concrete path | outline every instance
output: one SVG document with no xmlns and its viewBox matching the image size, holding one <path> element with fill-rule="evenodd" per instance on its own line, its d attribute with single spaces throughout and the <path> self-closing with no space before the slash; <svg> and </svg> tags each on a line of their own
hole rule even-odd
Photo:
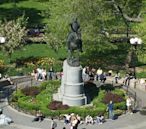
<svg viewBox="0 0 146 129">
<path fill-rule="evenodd" d="M 136 113 L 131 115 L 132 114 L 126 114 L 121 116 L 116 120 L 106 120 L 108 121 L 101 125 L 95 125 L 97 124 L 91 125 L 84 125 L 86 124 L 79 125 L 78 129 L 146 129 L 146 116 L 142 115 L 141 116 L 139 112 Z M 3 107 L 4 111 L 4 114 L 11 117 L 14 121 L 14 123 L 8 126 L 6 126 L 0 127 L 0 128 L 5 129 L 50 129 L 50 120 L 48 119 L 43 120 L 45 121 L 39 122 L 32 122 L 32 118 L 33 120 L 34 116 L 29 115 L 19 112 L 16 110 L 12 108 L 8 105 L 6 101 L 8 99 L 4 98 L 3 97 L 3 102 L 0 103 L 0 107 Z M 139 89 L 130 88 L 130 89 L 135 91 L 138 98 L 139 97 L 141 99 L 143 107 L 144 106 L 146 105 L 146 93 L 145 91 L 137 90 Z M 69 125 L 65 125 L 64 126 L 63 121 L 56 120 L 56 121 L 58 124 L 57 128 L 55 129 L 61 129 L 64 127 L 66 127 L 66 129 L 70 129 Z"/>
</svg>

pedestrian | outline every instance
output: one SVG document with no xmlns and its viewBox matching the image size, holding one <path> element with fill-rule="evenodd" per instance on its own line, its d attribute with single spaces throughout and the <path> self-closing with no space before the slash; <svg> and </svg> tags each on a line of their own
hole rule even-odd
<svg viewBox="0 0 146 129">
<path fill-rule="evenodd" d="M 72 115 L 71 118 L 71 124 L 70 129 L 77 129 L 78 127 L 78 120 L 76 116 L 74 115 Z"/>
<path fill-rule="evenodd" d="M 86 125 L 89 124 L 94 124 L 94 122 L 92 116 L 88 115 L 85 117 L 85 121 Z"/>
<path fill-rule="evenodd" d="M 96 77 L 98 81 L 100 80 L 100 76 L 103 72 L 101 68 L 99 67 L 96 73 Z"/>
<path fill-rule="evenodd" d="M 112 72 L 113 74 L 112 70 L 109 70 L 108 72 L 108 76 L 112 76 Z"/>
<path fill-rule="evenodd" d="M 51 118 L 51 129 L 55 129 L 57 127 L 57 123 L 55 122 L 53 118 Z"/>
<path fill-rule="evenodd" d="M 128 74 L 127 73 L 124 79 L 124 82 L 123 82 L 125 86 L 127 86 L 128 87 L 130 83 L 130 75 Z"/>
<path fill-rule="evenodd" d="M 96 116 L 96 123 L 99 124 L 103 124 L 105 121 L 103 114 L 100 114 Z"/>
<path fill-rule="evenodd" d="M 106 73 L 105 72 L 101 74 L 100 77 L 100 81 L 103 83 L 105 83 L 106 79 Z"/>
<path fill-rule="evenodd" d="M 32 122 L 39 121 L 41 121 L 39 122 L 43 121 L 44 117 L 40 110 L 36 112 L 36 116 L 32 121 Z"/>
<path fill-rule="evenodd" d="M 54 71 L 53 67 L 50 67 L 48 74 L 48 79 L 51 80 L 53 79 Z"/>
<path fill-rule="evenodd" d="M 112 101 L 112 99 L 107 106 L 108 116 L 109 114 L 109 119 L 113 119 L 114 115 L 113 114 L 114 105 Z"/>
<path fill-rule="evenodd" d="M 128 96 L 126 100 L 127 112 L 131 114 L 133 114 L 132 106 L 134 105 L 132 105 L 134 101 L 134 99 L 132 97 Z"/>
<path fill-rule="evenodd" d="M 0 107 L 0 126 L 3 125 L 8 125 L 14 122 L 11 118 L 3 114 L 3 111 Z"/>
<path fill-rule="evenodd" d="M 2 74 L 0 72 L 0 79 L 2 79 Z"/>
<path fill-rule="evenodd" d="M 71 115 L 69 114 L 65 114 L 64 117 L 64 124 L 69 124 L 70 122 Z"/>
<path fill-rule="evenodd" d="M 120 77 L 120 74 L 117 70 L 115 77 L 115 83 L 117 84 Z"/>
</svg>

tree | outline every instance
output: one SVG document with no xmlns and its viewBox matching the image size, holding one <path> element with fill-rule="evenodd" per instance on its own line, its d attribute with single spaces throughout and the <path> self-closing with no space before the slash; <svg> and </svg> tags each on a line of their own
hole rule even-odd
<svg viewBox="0 0 146 129">
<path fill-rule="evenodd" d="M 131 30 L 133 33 L 133 22 L 134 24 L 138 24 L 143 21 L 142 20 L 141 13 L 143 9 L 142 5 L 143 1 L 131 0 L 91 0 L 59 0 L 61 1 L 55 0 L 49 0 L 50 4 L 48 5 L 49 11 L 49 15 L 48 26 L 49 30 L 48 32 L 52 35 L 47 37 L 49 38 L 54 35 L 56 41 L 54 46 L 67 44 L 66 43 L 66 38 L 69 31 L 69 24 L 72 20 L 72 18 L 76 18 L 77 17 L 80 23 L 83 42 L 84 51 L 83 56 L 84 54 L 95 57 L 94 53 L 96 53 L 96 57 L 98 57 L 99 53 L 105 54 L 106 53 L 110 53 L 108 52 L 113 51 L 121 49 L 121 45 L 119 45 L 119 43 L 123 43 L 122 47 L 126 49 L 125 52 L 129 51 L 130 45 L 127 44 L 127 40 L 128 42 L 130 36 L 129 35 Z M 118 43 L 116 44 L 113 43 Z M 110 56 L 109 54 L 108 57 Z"/>
<path fill-rule="evenodd" d="M 4 37 L 6 38 L 6 42 L 2 45 L 1 44 L 0 48 L 10 56 L 11 56 L 11 55 L 14 51 L 15 50 L 19 48 L 23 45 L 24 41 L 24 39 L 27 33 L 26 30 L 27 19 L 25 19 L 24 14 L 23 16 L 15 20 L 10 21 L 6 21 L 2 22 L 1 20 L 0 27 L 0 36 Z"/>
</svg>

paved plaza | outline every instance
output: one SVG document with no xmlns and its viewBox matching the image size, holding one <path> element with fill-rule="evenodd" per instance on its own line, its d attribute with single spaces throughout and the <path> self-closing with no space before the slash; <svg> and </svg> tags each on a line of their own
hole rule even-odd
<svg viewBox="0 0 146 129">
<path fill-rule="evenodd" d="M 131 115 L 132 114 L 125 114 L 121 116 L 116 120 L 112 120 L 106 119 L 108 120 L 104 123 L 100 125 L 95 124 L 93 125 L 84 125 L 86 124 L 79 125 L 78 129 L 145 129 L 146 127 L 146 116 L 144 115 L 142 115 L 138 112 Z M 47 117 L 44 121 L 40 122 L 32 122 L 32 118 L 33 120 L 34 116 L 29 115 L 19 112 L 16 110 L 12 108 L 8 105 L 7 100 L 5 97 L 4 99 L 2 99 L 5 101 L 0 103 L 0 107 L 3 107 L 4 111 L 4 114 L 11 117 L 14 121 L 15 122 L 7 126 L 1 126 L 0 128 L 5 129 L 49 129 L 50 127 L 50 123 L 51 123 L 50 119 L 47 119 Z M 146 101 L 145 103 L 146 97 L 146 92 L 138 89 L 138 88 L 135 89 L 131 87 L 129 90 L 135 91 L 137 95 L 141 100 L 142 102 L 142 106 L 146 106 Z M 55 120 L 56 121 L 58 125 L 56 129 L 61 129 L 64 127 L 66 127 L 66 129 L 70 129 L 69 125 L 64 125 L 63 121 Z"/>
</svg>

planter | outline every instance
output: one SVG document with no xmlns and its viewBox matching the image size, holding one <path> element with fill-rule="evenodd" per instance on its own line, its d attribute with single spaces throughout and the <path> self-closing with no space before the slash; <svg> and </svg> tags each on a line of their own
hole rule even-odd
<svg viewBox="0 0 146 129">
<path fill-rule="evenodd" d="M 142 115 L 146 115 L 146 107 L 142 107 L 141 111 L 140 109 L 140 114 Z"/>
</svg>

